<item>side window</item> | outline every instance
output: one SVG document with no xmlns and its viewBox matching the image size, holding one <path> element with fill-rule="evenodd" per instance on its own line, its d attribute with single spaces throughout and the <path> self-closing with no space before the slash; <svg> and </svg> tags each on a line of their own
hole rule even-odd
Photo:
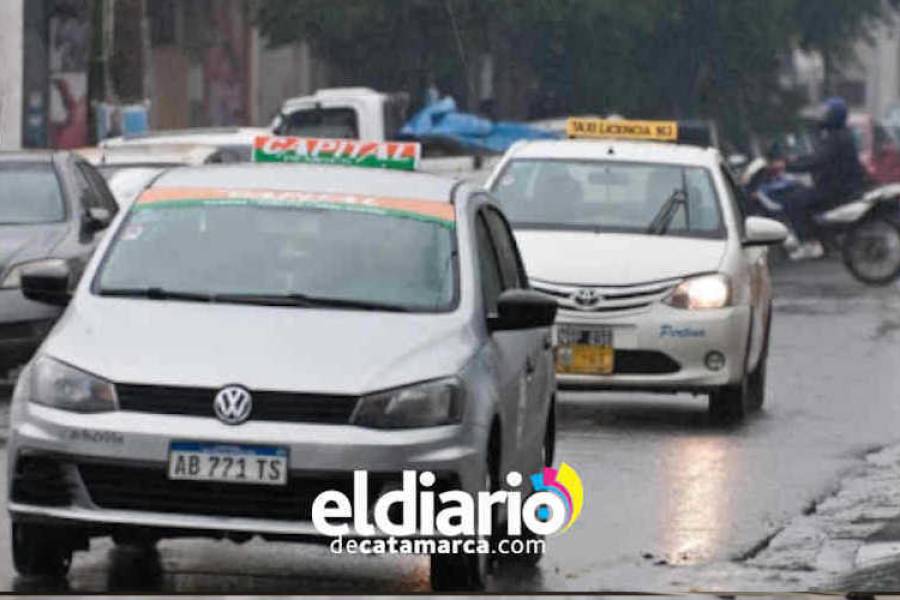
<svg viewBox="0 0 900 600">
<path fill-rule="evenodd" d="M 498 298 L 503 288 L 500 269 L 489 230 L 483 215 L 479 214 L 476 218 L 475 231 L 482 290 L 487 313 L 496 315 Z"/>
<path fill-rule="evenodd" d="M 736 183 L 729 169 L 723 165 L 720 165 L 720 171 L 724 181 L 727 192 L 728 200 L 732 207 L 737 223 L 738 231 L 742 237 L 744 233 L 744 223 L 746 216 L 744 208 L 743 197 L 744 192 Z"/>
<path fill-rule="evenodd" d="M 118 210 L 118 206 L 105 181 L 101 175 L 92 167 L 86 163 L 77 163 L 77 169 L 84 177 L 90 186 L 91 190 L 87 197 L 91 208 L 103 208 L 108 210 L 111 216 L 115 215 Z"/>
<path fill-rule="evenodd" d="M 524 273 L 516 247 L 515 241 L 505 220 L 497 211 L 491 208 L 486 208 L 484 214 L 496 249 L 503 282 L 503 289 L 527 288 Z"/>
</svg>

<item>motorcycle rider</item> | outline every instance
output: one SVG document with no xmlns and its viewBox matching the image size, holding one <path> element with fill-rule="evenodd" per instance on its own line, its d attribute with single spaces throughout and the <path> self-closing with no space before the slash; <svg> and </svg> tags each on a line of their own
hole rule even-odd
<svg viewBox="0 0 900 600">
<path fill-rule="evenodd" d="M 784 204 L 785 213 L 801 245 L 791 253 L 791 259 L 817 258 L 825 253 L 820 242 L 812 238 L 812 218 L 815 213 L 824 211 L 850 200 L 862 191 L 865 185 L 865 171 L 859 160 L 858 151 L 852 133 L 847 126 L 848 109 L 845 101 L 839 97 L 832 97 L 825 101 L 823 118 L 820 123 L 821 137 L 814 153 L 786 163 L 787 171 L 810 173 L 815 186 L 805 193 L 796 195 Z"/>
</svg>

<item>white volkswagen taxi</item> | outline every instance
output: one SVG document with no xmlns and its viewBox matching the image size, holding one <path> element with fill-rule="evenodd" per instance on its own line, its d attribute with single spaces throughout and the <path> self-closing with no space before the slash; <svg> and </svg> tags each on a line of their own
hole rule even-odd
<svg viewBox="0 0 900 600">
<path fill-rule="evenodd" d="M 717 420 L 736 420 L 763 405 L 772 298 L 766 246 L 782 242 L 787 233 L 782 225 L 767 219 L 743 216 L 740 190 L 718 152 L 707 145 L 682 143 L 689 134 L 696 136 L 698 130 L 676 122 L 570 119 L 566 130 L 572 139 L 518 143 L 508 151 L 487 182 L 513 226 L 533 287 L 558 298 L 556 369 L 560 388 L 708 393 L 710 414 Z"/>
</svg>

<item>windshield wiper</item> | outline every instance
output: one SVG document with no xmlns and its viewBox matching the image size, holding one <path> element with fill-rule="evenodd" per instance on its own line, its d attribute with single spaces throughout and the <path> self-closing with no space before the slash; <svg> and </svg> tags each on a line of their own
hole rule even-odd
<svg viewBox="0 0 900 600">
<path fill-rule="evenodd" d="M 204 302 L 211 302 L 216 300 L 216 297 L 210 294 L 195 292 L 189 292 L 169 290 L 159 287 L 149 287 L 145 288 L 100 288 L 99 294 L 105 296 L 130 297 L 135 297 L 144 298 L 152 300 L 182 300 Z"/>
<path fill-rule="evenodd" d="M 318 296 L 296 293 L 290 294 L 219 294 L 214 297 L 214 301 L 264 305 L 269 306 L 290 306 L 316 308 L 342 308 L 362 310 L 394 312 L 412 312 L 409 308 L 403 306 L 379 302 Z"/>
<path fill-rule="evenodd" d="M 683 206 L 687 211 L 687 197 L 683 189 L 676 189 L 668 198 L 660 208 L 647 228 L 645 233 L 656 235 L 662 235 L 666 233 L 679 207 Z"/>
</svg>

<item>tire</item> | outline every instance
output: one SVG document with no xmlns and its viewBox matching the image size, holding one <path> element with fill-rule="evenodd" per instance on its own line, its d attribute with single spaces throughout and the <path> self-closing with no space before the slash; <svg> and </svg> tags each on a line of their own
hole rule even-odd
<svg viewBox="0 0 900 600">
<path fill-rule="evenodd" d="M 13 561 L 16 570 L 20 575 L 38 577 L 63 577 L 67 574 L 70 567 L 72 554 L 72 545 L 65 529 L 37 524 L 12 522 L 11 538 Z"/>
<path fill-rule="evenodd" d="M 767 364 L 771 332 L 772 310 L 771 304 L 768 309 L 764 341 L 762 350 L 756 368 L 748 375 L 748 389 L 749 397 L 748 408 L 752 411 L 759 411 L 764 404 L 765 400 L 767 373 Z"/>
<path fill-rule="evenodd" d="M 485 581 L 483 575 L 479 574 L 480 569 L 478 565 L 479 556 L 467 554 L 431 554 L 431 573 L 430 577 L 432 592 L 457 591 L 465 592 L 472 591 L 481 591 L 484 587 Z"/>
<path fill-rule="evenodd" d="M 479 591 L 484 588 L 492 557 L 480 554 L 441 554 L 435 553 L 430 556 L 430 580 L 432 591 L 439 592 L 447 591 L 456 592 L 466 592 Z M 500 445 L 499 434 L 493 430 L 487 448 L 488 463 L 485 470 L 484 489 L 492 492 L 500 489 Z M 496 523 L 496 514 L 493 522 Z"/>
<path fill-rule="evenodd" d="M 887 220 L 879 218 L 872 218 L 865 221 L 847 233 L 842 249 L 842 260 L 853 277 L 864 284 L 878 286 L 887 285 L 900 278 L 900 226 Z"/>
<path fill-rule="evenodd" d="M 541 451 L 542 459 L 542 465 L 548 467 L 552 466 L 555 453 L 556 435 L 556 405 L 555 398 L 551 401 L 551 407 L 547 419 L 543 444 Z M 534 568 L 543 557 L 544 544 L 540 544 L 540 551 L 515 554 L 501 554 L 497 557 L 502 562 L 528 568 Z M 531 541 L 543 540 L 544 536 L 536 534 L 524 528 L 521 535 L 512 537 L 503 536 L 510 541 L 521 540 L 527 549 Z"/>
<path fill-rule="evenodd" d="M 745 377 L 740 384 L 723 386 L 709 394 L 709 414 L 712 421 L 721 424 L 730 424 L 742 421 L 749 411 L 749 377 Z"/>
</svg>

